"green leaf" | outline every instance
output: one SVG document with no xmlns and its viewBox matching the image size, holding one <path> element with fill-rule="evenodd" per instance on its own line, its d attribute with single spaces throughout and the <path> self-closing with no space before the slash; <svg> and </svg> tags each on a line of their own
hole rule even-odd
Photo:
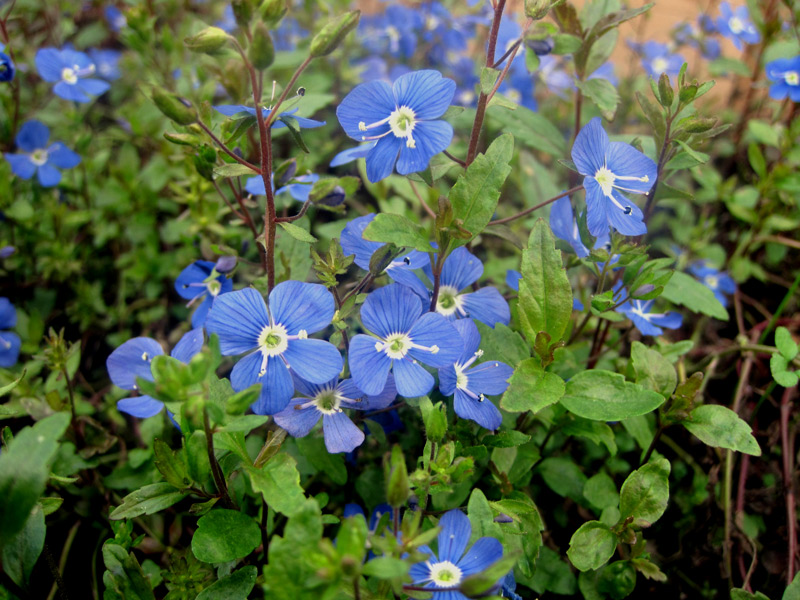
<svg viewBox="0 0 800 600">
<path fill-rule="evenodd" d="M 24 589 L 27 588 L 31 573 L 43 549 L 46 531 L 44 513 L 40 506 L 35 506 L 24 525 L 23 529 L 6 542 L 2 550 L 2 562 L 4 572 L 18 585 Z"/>
<path fill-rule="evenodd" d="M 782 600 L 800 600 L 800 573 L 797 573 L 794 578 L 790 585 L 786 589 L 782 597 Z"/>
<path fill-rule="evenodd" d="M 258 573 L 257 568 L 251 565 L 242 568 L 220 579 L 202 591 L 196 598 L 196 600 L 247 600 L 255 585 Z"/>
<path fill-rule="evenodd" d="M 410 566 L 407 562 L 400 559 L 388 556 L 382 556 L 370 560 L 365 566 L 363 570 L 364 575 L 376 577 L 380 579 L 391 579 L 403 577 L 407 574 Z"/>
<path fill-rule="evenodd" d="M 531 436 L 515 430 L 502 430 L 495 434 L 487 434 L 481 439 L 481 443 L 487 447 L 493 447 L 504 448 L 520 446 L 530 441 Z"/>
<path fill-rule="evenodd" d="M 612 456 L 617 453 L 617 448 L 614 433 L 610 426 L 605 423 L 578 417 L 574 417 L 572 421 L 568 423 L 564 426 L 563 431 L 566 435 L 581 437 L 590 440 L 596 444 L 605 446 Z"/>
<path fill-rule="evenodd" d="M 676 140 L 677 142 L 687 154 L 693 158 L 698 164 L 702 164 L 706 163 L 710 159 L 710 155 L 692 149 L 689 145 L 684 142 L 680 140 Z"/>
<path fill-rule="evenodd" d="M 538 332 L 545 331 L 554 343 L 560 340 L 569 323 L 572 311 L 572 291 L 566 271 L 562 265 L 561 252 L 555 248 L 555 240 L 548 224 L 542 219 L 538 219 L 531 232 L 526 249 L 523 253 L 521 266 L 522 278 L 519 284 L 519 294 L 518 315 L 523 332 L 530 343 L 534 341 Z"/>
<path fill-rule="evenodd" d="M 634 383 L 627 382 L 622 374 L 597 369 L 580 372 L 567 382 L 564 396 L 561 400 L 561 404 L 574 414 L 589 419 L 601 421 L 618 421 L 631 417 L 645 414 L 659 407 L 665 400 L 663 396 Z"/>
<path fill-rule="evenodd" d="M 327 475 L 338 485 L 344 485 L 347 481 L 347 469 L 344 460 L 344 454 L 331 454 L 326 447 L 323 438 L 309 435 L 295 440 L 299 449 L 303 456 L 309 460 L 313 466 L 318 471 Z"/>
<path fill-rule="evenodd" d="M 600 472 L 588 479 L 583 490 L 583 495 L 593 506 L 602 511 L 605 508 L 618 506 L 619 502 L 619 494 L 613 479 L 606 473 Z"/>
<path fill-rule="evenodd" d="M 103 578 L 104 582 L 110 579 L 108 587 L 119 595 L 123 600 L 156 600 L 149 582 L 133 553 L 129 553 L 120 545 L 110 540 L 104 543 L 102 550 L 103 558 L 107 571 Z"/>
<path fill-rule="evenodd" d="M 777 147 L 780 145 L 780 134 L 776 125 L 773 125 L 761 120 L 753 119 L 749 119 L 747 123 L 748 133 L 758 142 L 762 144 Z"/>
<path fill-rule="evenodd" d="M 583 473 L 573 460 L 565 457 L 551 457 L 543 460 L 539 465 L 538 470 L 548 486 L 556 493 L 561 496 L 570 498 L 578 502 L 583 501 L 583 489 L 587 479 Z"/>
<path fill-rule="evenodd" d="M 285 124 L 292 138 L 302 151 L 308 154 L 310 151 L 303 139 L 301 130 L 296 119 L 293 117 L 286 115 L 282 115 L 277 118 Z"/>
<path fill-rule="evenodd" d="M 273 509 L 286 515 L 291 516 L 302 504 L 305 498 L 304 490 L 300 485 L 300 476 L 294 459 L 286 453 L 278 453 L 260 469 L 254 467 L 246 469 L 251 481 L 254 491 L 261 494 L 268 505 Z"/>
<path fill-rule="evenodd" d="M 709 446 L 729 449 L 756 456 L 761 456 L 761 449 L 752 434 L 750 426 L 736 415 L 732 410 L 720 405 L 701 405 L 691 412 L 688 419 L 681 423 L 694 435 Z"/>
<path fill-rule="evenodd" d="M 607 120 L 613 120 L 617 107 L 620 102 L 620 97 L 614 85 L 607 80 L 599 78 L 596 78 L 581 82 L 576 83 L 584 96 L 595 104 Z"/>
<path fill-rule="evenodd" d="M 279 222 L 280 227 L 290 235 L 290 236 L 299 241 L 309 243 L 313 243 L 317 242 L 317 238 L 312 235 L 305 229 L 299 226 L 289 222 Z"/>
<path fill-rule="evenodd" d="M 178 491 L 169 483 L 161 482 L 147 485 L 129 494 L 123 498 L 123 504 L 116 508 L 108 517 L 113 520 L 131 519 L 143 515 L 148 515 L 156 513 L 175 504 L 184 498 L 186 494 Z"/>
<path fill-rule="evenodd" d="M 565 383 L 557 374 L 544 371 L 538 358 L 529 358 L 518 365 L 509 381 L 509 386 L 500 401 L 500 407 L 509 412 L 522 412 L 531 411 L 536 412 L 559 401 L 565 392 Z"/>
<path fill-rule="evenodd" d="M 367 240 L 387 243 L 391 242 L 398 246 L 402 246 L 415 249 L 422 252 L 434 252 L 435 250 L 430 244 L 428 235 L 424 231 L 422 227 L 403 216 L 390 213 L 378 213 L 374 220 L 367 226 L 362 235 Z"/>
<path fill-rule="evenodd" d="M 580 571 L 596 570 L 605 564 L 614 554 L 617 544 L 617 536 L 604 524 L 598 521 L 590 521 L 585 523 L 572 535 L 567 555 L 574 566 Z"/>
<path fill-rule="evenodd" d="M 568 149 L 562 131 L 540 113 L 534 112 L 520 105 L 515 111 L 496 111 L 490 115 L 491 120 L 499 122 L 503 129 L 514 132 L 517 141 L 524 146 L 558 157 L 568 155 Z"/>
<path fill-rule="evenodd" d="M 507 549 L 502 557 L 480 572 L 469 575 L 462 581 L 459 587 L 462 592 L 469 597 L 473 597 L 484 594 L 496 585 L 499 580 L 512 570 L 521 554 L 518 550 L 516 553 Z"/>
<path fill-rule="evenodd" d="M 250 168 L 240 163 L 228 163 L 230 164 L 225 164 L 214 167 L 213 171 L 215 176 L 219 178 L 229 178 L 241 176 L 247 176 L 251 177 L 259 174 Z"/>
<path fill-rule="evenodd" d="M 783 355 L 776 353 L 771 356 L 770 361 L 770 369 L 774 379 L 780 385 L 787 388 L 794 387 L 798 382 L 799 378 L 796 372 L 789 371 L 789 361 L 787 361 Z"/>
<path fill-rule="evenodd" d="M 657 457 L 629 475 L 623 484 L 620 493 L 620 512 L 622 518 L 633 517 L 635 526 L 646 527 L 658 520 L 663 514 L 666 509 L 669 497 L 669 482 L 670 464 L 664 457 Z"/>
<path fill-rule="evenodd" d="M 636 341 L 632 345 L 631 360 L 635 374 L 636 383 L 647 389 L 657 392 L 667 398 L 671 396 L 677 385 L 677 374 L 673 365 L 659 352 L 649 348 L 640 342 Z"/>
<path fill-rule="evenodd" d="M 503 362 L 513 367 L 524 359 L 530 357 L 530 348 L 520 334 L 505 325 L 498 323 L 491 327 L 479 321 L 475 321 L 481 336 L 481 350 L 483 350 L 483 361 L 494 360 Z"/>
<path fill-rule="evenodd" d="M 495 139 L 484 154 L 479 154 L 465 172 L 461 174 L 449 193 L 448 198 L 452 205 L 455 218 L 462 221 L 461 227 L 470 233 L 470 237 L 457 238 L 452 241 L 456 246 L 466 244 L 482 231 L 490 221 L 496 209 L 502 187 L 511 170 L 509 163 L 513 157 L 514 145 L 514 137 L 509 132 Z"/>
<path fill-rule="evenodd" d="M 726 309 L 716 298 L 711 290 L 688 274 L 676 271 L 664 287 L 662 296 L 675 304 L 684 306 L 694 312 L 699 312 L 720 320 L 727 321 L 729 317 Z"/>
<path fill-rule="evenodd" d="M 336 538 L 337 551 L 340 556 L 344 557 L 348 556 L 354 559 L 355 563 L 360 565 L 366 556 L 367 552 L 367 544 L 368 528 L 366 519 L 359 515 L 353 515 L 343 519 Z"/>
<path fill-rule="evenodd" d="M 192 552 L 198 560 L 208 563 L 222 563 L 246 557 L 261 543 L 261 537 L 260 530 L 256 522 L 250 517 L 236 510 L 222 509 L 214 509 L 199 519 L 191 542 Z"/>
<path fill-rule="evenodd" d="M 798 353 L 798 345 L 793 339 L 790 332 L 786 327 L 781 326 L 776 329 L 775 336 L 775 344 L 781 355 L 788 361 L 794 360 Z"/>
<path fill-rule="evenodd" d="M 0 397 L 1 397 L 7 394 L 19 385 L 19 384 L 25 376 L 27 371 L 28 370 L 24 369 L 23 370 L 19 377 L 15 380 L 8 384 L 4 386 L 0 387 Z"/>
<path fill-rule="evenodd" d="M 173 451 L 163 440 L 157 439 L 154 442 L 155 466 L 164 477 L 169 484 L 178 489 L 182 489 L 188 487 L 192 482 L 188 475 L 188 470 L 181 451 Z"/>
<path fill-rule="evenodd" d="M 735 588 L 730 590 L 730 596 L 731 600 L 770 600 L 769 597 L 762 593 L 757 591 L 754 593 L 752 593 L 742 589 Z"/>
<path fill-rule="evenodd" d="M 57 413 L 38 422 L 33 426 L 22 429 L 0 455 L 0 548 L 24 527 L 31 513 L 45 489 L 50 473 L 50 468 L 59 446 L 58 441 L 69 423 L 69 416 L 65 413 Z"/>
<path fill-rule="evenodd" d="M 480 88 L 482 93 L 488 95 L 491 91 L 500 74 L 500 70 L 487 67 L 482 67 L 480 75 Z"/>
</svg>

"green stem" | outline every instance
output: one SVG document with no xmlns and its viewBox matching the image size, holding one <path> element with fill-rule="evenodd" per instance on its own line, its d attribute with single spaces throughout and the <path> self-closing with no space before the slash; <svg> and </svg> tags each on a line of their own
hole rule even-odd
<svg viewBox="0 0 800 600">
<path fill-rule="evenodd" d="M 213 478 L 219 494 L 225 507 L 231 509 L 237 509 L 229 494 L 225 477 L 223 472 L 216 458 L 214 450 L 213 437 L 207 410 L 203 408 L 203 424 L 207 442 L 207 452 Z"/>
</svg>

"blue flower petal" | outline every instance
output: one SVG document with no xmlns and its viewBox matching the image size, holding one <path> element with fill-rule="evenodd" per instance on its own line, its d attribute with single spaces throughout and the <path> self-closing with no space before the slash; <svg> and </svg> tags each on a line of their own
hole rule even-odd
<svg viewBox="0 0 800 600">
<path fill-rule="evenodd" d="M 455 389 L 454 400 L 454 409 L 457 415 L 462 418 L 474 421 L 484 428 L 491 430 L 495 430 L 499 428 L 502 423 L 502 416 L 498 409 L 490 400 L 486 399 L 480 401 L 470 397 L 462 389 Z"/>
<path fill-rule="evenodd" d="M 423 307 L 426 309 L 430 306 L 431 298 L 431 292 L 428 287 L 412 269 L 403 264 L 399 265 L 391 264 L 385 272 L 393 281 L 412 290 L 422 302 Z"/>
<path fill-rule="evenodd" d="M 476 282 L 482 276 L 484 268 L 482 262 L 464 247 L 459 247 L 452 252 L 445 260 L 441 277 L 441 284 L 454 287 L 458 291 L 462 290 Z"/>
<path fill-rule="evenodd" d="M 630 180 L 617 180 L 613 184 L 628 191 L 645 194 L 654 186 L 657 175 L 657 167 L 654 161 L 628 144 L 620 142 L 610 142 L 606 151 L 607 168 L 617 177 L 632 177 L 646 179 L 646 181 Z"/>
<path fill-rule="evenodd" d="M 65 81 L 59 81 L 53 88 L 53 92 L 58 96 L 64 99 L 80 103 L 87 103 L 91 102 L 92 98 L 84 92 L 82 88 L 74 84 L 70 84 Z"/>
<path fill-rule="evenodd" d="M 215 298 L 209 294 L 199 304 L 197 308 L 192 315 L 191 322 L 193 328 L 200 328 L 204 327 L 209 312 L 213 305 Z"/>
<path fill-rule="evenodd" d="M 207 287 L 204 285 L 191 285 L 201 283 L 209 277 L 216 263 L 208 261 L 199 260 L 192 263 L 182 270 L 175 282 L 175 289 L 182 298 L 189 300 L 207 292 Z"/>
<path fill-rule="evenodd" d="M 463 555 L 470 538 L 471 532 L 471 525 L 469 520 L 465 514 L 457 509 L 449 511 L 443 515 L 438 524 L 441 528 L 438 538 L 438 555 L 439 561 L 448 561 L 454 564 L 458 565 Z"/>
<path fill-rule="evenodd" d="M 679 328 L 682 324 L 682 314 L 675 312 L 669 312 L 669 313 L 657 315 L 652 315 L 650 318 L 650 322 L 662 328 L 673 329 Z"/>
<path fill-rule="evenodd" d="M 366 136 L 379 135 L 389 130 L 388 123 L 363 131 L 359 128 L 359 124 L 363 123 L 367 126 L 387 119 L 396 108 L 395 101 L 391 87 L 384 81 L 373 81 L 358 85 L 343 99 L 336 112 L 338 120 L 348 136 L 359 141 Z"/>
<path fill-rule="evenodd" d="M 214 303 L 206 321 L 206 328 L 209 334 L 216 333 L 220 340 L 220 349 L 223 355 L 234 355 L 246 352 L 257 347 L 259 337 L 262 331 L 269 323 L 265 302 L 259 292 L 251 288 L 241 290 L 219 295 Z"/>
<path fill-rule="evenodd" d="M 608 223 L 623 235 L 641 235 L 647 232 L 647 226 L 643 221 L 644 215 L 637 205 L 622 195 L 616 189 L 612 189 L 612 194 L 619 204 L 626 208 L 628 212 L 620 208 L 610 200 L 606 200 L 606 215 L 608 219 Z"/>
<path fill-rule="evenodd" d="M 471 358 L 479 348 L 481 337 L 477 327 L 471 319 L 462 319 L 452 322 L 452 324 L 458 332 L 462 340 L 462 351 L 460 357 L 457 359 L 459 363 L 464 363 Z"/>
<path fill-rule="evenodd" d="M 348 416 L 342 412 L 323 415 L 323 425 L 324 439 L 327 450 L 331 453 L 335 453 L 350 452 L 362 444 L 365 438 L 364 432 L 354 424 Z"/>
<path fill-rule="evenodd" d="M 302 329 L 309 334 L 319 331 L 331 323 L 335 310 L 335 302 L 333 296 L 323 285 L 307 283 L 296 281 L 286 281 L 276 285 L 269 296 L 269 309 L 275 323 L 282 324 L 290 335 L 297 335 Z"/>
<path fill-rule="evenodd" d="M 508 326 L 510 322 L 510 310 L 508 303 L 496 288 L 487 286 L 475 292 L 459 295 L 468 316 L 492 327 L 497 323 L 501 323 Z"/>
<path fill-rule="evenodd" d="M 489 537 L 482 537 L 475 542 L 467 553 L 456 565 L 461 569 L 464 576 L 468 576 L 483 571 L 502 557 L 503 553 L 502 544 L 497 539 Z"/>
<path fill-rule="evenodd" d="M 413 137 L 415 144 L 415 148 L 409 148 L 403 138 L 394 138 L 399 144 L 400 155 L 397 164 L 397 172 L 404 175 L 425 170 L 433 156 L 447 149 L 452 141 L 453 129 L 449 122 L 441 121 L 417 122 L 413 132 Z M 390 135 L 386 139 L 394 137 Z"/>
<path fill-rule="evenodd" d="M 393 91 L 397 101 L 397 106 L 408 106 L 413 110 L 417 119 L 435 119 L 444 114 L 452 101 L 456 88 L 456 82 L 447 78 L 443 78 L 440 72 L 433 70 L 421 70 L 402 75 L 393 83 Z"/>
<path fill-rule="evenodd" d="M 28 155 L 22 154 L 17 154 L 7 153 L 4 155 L 11 167 L 12 172 L 22 179 L 27 180 L 31 178 L 35 173 L 37 168 Z"/>
<path fill-rule="evenodd" d="M 200 327 L 191 330 L 182 336 L 178 343 L 174 347 L 170 355 L 174 358 L 184 363 L 188 363 L 194 355 L 198 353 L 202 348 L 204 341 L 204 329 Z"/>
<path fill-rule="evenodd" d="M 274 415 L 274 419 L 277 424 L 288 432 L 292 437 L 304 437 L 310 432 L 322 416 L 315 406 L 310 406 L 306 408 L 299 408 L 300 406 L 309 402 L 310 398 L 297 398 L 292 400 L 286 408 L 280 412 Z"/>
<path fill-rule="evenodd" d="M 241 113 L 246 113 L 254 117 L 257 115 L 255 109 L 244 105 L 219 105 L 213 107 L 216 111 L 223 115 L 230 117 L 237 115 Z"/>
<path fill-rule="evenodd" d="M 110 89 L 110 83 L 100 79 L 88 78 L 90 79 L 80 79 L 76 85 L 82 89 L 84 93 L 95 96 L 98 96 L 104 93 Z"/>
<path fill-rule="evenodd" d="M 364 395 L 353 379 L 348 379 L 341 382 L 337 387 L 337 392 L 346 398 L 354 400 L 360 399 L 360 401 L 348 402 L 343 400 L 341 405 L 346 408 L 369 411 L 381 409 L 387 407 L 396 399 L 397 391 L 393 376 L 389 374 L 384 388 L 381 392 L 375 395 Z"/>
<path fill-rule="evenodd" d="M 54 48 L 43 48 L 38 50 L 35 56 L 35 63 L 38 73 L 45 81 L 50 82 L 60 81 L 62 76 L 62 71 L 65 65 L 61 58 L 59 51 Z"/>
<path fill-rule="evenodd" d="M 608 137 L 602 126 L 600 117 L 594 117 L 581 130 L 576 137 L 571 154 L 572 159 L 581 174 L 593 176 L 598 170 L 604 166 L 605 151 L 609 143 Z"/>
<path fill-rule="evenodd" d="M 411 398 L 422 396 L 430 392 L 434 385 L 434 377 L 420 365 L 406 358 L 393 361 L 393 372 L 398 393 L 404 397 Z"/>
<path fill-rule="evenodd" d="M 29 153 L 39 149 L 43 149 L 47 147 L 50 134 L 49 128 L 38 120 L 32 120 L 23 124 L 15 138 L 16 146 L 23 151 Z"/>
<path fill-rule="evenodd" d="M 366 329 L 385 339 L 392 334 L 409 332 L 415 323 L 423 312 L 422 303 L 417 295 L 408 288 L 397 284 L 390 284 L 374 291 L 369 295 L 360 310 L 361 319 Z"/>
<path fill-rule="evenodd" d="M 13 366 L 17 363 L 20 350 L 21 342 L 20 338 L 16 333 L 8 331 L 2 331 L 0 334 L 0 367 L 5 368 L 9 368 Z"/>
<path fill-rule="evenodd" d="M 120 388 L 128 390 L 136 389 L 136 378 L 140 377 L 146 380 L 153 381 L 151 370 L 151 362 L 154 357 L 164 354 L 163 348 L 157 341 L 146 337 L 136 337 L 127 341 L 114 350 L 109 356 L 106 363 L 107 369 L 112 382 Z"/>
<path fill-rule="evenodd" d="M 454 394 L 456 390 L 457 376 L 454 365 L 449 366 L 438 370 L 439 380 L 439 389 L 442 394 L 446 396 L 449 396 Z"/>
<path fill-rule="evenodd" d="M 343 363 L 341 355 L 336 347 L 327 341 L 314 339 L 289 340 L 287 349 L 283 352 L 283 357 L 297 375 L 308 382 L 321 384 L 329 381 L 340 373 Z"/>
<path fill-rule="evenodd" d="M 351 339 L 349 347 L 349 365 L 352 377 L 360 390 L 367 395 L 379 395 L 385 387 L 392 361 L 384 352 L 380 352 L 375 349 L 376 339 L 370 336 L 359 334 Z"/>
<path fill-rule="evenodd" d="M 61 173 L 56 168 L 49 164 L 45 164 L 38 167 L 37 177 L 40 184 L 44 187 L 52 187 L 58 185 L 62 177 Z"/>
<path fill-rule="evenodd" d="M 513 373 L 513 368 L 506 364 L 498 361 L 486 361 L 478 365 L 469 369 L 465 373 L 468 378 L 468 389 L 477 394 L 498 395 L 504 393 L 508 387 L 508 380 Z"/>
<path fill-rule="evenodd" d="M 57 142 L 52 145 L 48 151 L 48 162 L 61 169 L 66 169 L 73 168 L 81 162 L 81 156 L 69 149 L 61 143 Z"/>
<path fill-rule="evenodd" d="M 259 175 L 248 178 L 245 185 L 245 190 L 252 195 L 257 196 L 262 195 L 260 196 L 266 195 L 266 190 L 264 182 L 262 176 Z"/>
<path fill-rule="evenodd" d="M 509 269 L 506 275 L 506 283 L 511 290 L 519 291 L 519 283 L 522 278 L 522 274 L 518 271 Z"/>
<path fill-rule="evenodd" d="M 164 407 L 164 403 L 146 395 L 145 396 L 131 397 L 120 400 L 117 404 L 117 410 L 138 418 L 147 418 L 157 415 Z"/>
<path fill-rule="evenodd" d="M 15 308 L 7 297 L 0 297 L 0 330 L 10 329 L 16 326 L 17 320 L 17 313 Z"/>
<path fill-rule="evenodd" d="M 608 201 L 603 192 L 598 182 L 592 177 L 584 177 L 584 186 L 586 194 L 587 214 L 587 226 L 591 235 L 597 237 L 608 231 L 608 219 L 606 213 Z"/>
<path fill-rule="evenodd" d="M 331 167 L 335 167 L 350 163 L 358 159 L 366 156 L 372 149 L 376 145 L 377 141 L 364 143 L 352 148 L 347 149 L 334 156 L 329 165 Z"/>
<path fill-rule="evenodd" d="M 355 257 L 354 262 L 360 267 L 365 270 L 369 270 L 369 265 L 370 259 L 375 250 L 383 245 L 379 242 L 375 242 L 363 239 L 363 232 L 366 228 L 374 219 L 376 215 L 372 213 L 367 215 L 355 218 L 348 222 L 341 233 L 340 242 L 345 256 L 354 255 Z"/>
<path fill-rule="evenodd" d="M 409 350 L 409 355 L 415 359 L 432 367 L 441 368 L 451 365 L 460 357 L 463 347 L 461 338 L 451 323 L 444 317 L 437 313 L 426 313 L 416 321 L 408 334 L 413 343 L 430 348 L 434 346 L 438 346 L 438 351 L 434 352 L 413 348 Z"/>
<path fill-rule="evenodd" d="M 380 139 L 373 150 L 366 157 L 367 178 L 372 183 L 376 183 L 387 177 L 391 174 L 400 151 L 404 144 L 403 139 L 390 134 Z"/>
</svg>

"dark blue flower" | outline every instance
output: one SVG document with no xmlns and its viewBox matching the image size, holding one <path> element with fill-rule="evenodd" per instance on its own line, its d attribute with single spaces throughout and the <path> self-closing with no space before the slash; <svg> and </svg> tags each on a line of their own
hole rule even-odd
<svg viewBox="0 0 800 600">
<path fill-rule="evenodd" d="M 199 306 L 192 316 L 192 327 L 203 327 L 210 309 L 218 295 L 231 292 L 233 288 L 233 282 L 223 275 L 211 278 L 215 266 L 214 262 L 198 260 L 186 267 L 177 278 L 175 284 L 175 289 L 181 297 L 190 301 L 187 306 L 200 302 Z"/>
<path fill-rule="evenodd" d="M 138 389 L 136 382 L 137 377 L 150 381 L 154 380 L 151 370 L 152 358 L 165 354 L 161 344 L 152 338 L 144 337 L 136 337 L 122 344 L 109 355 L 106 364 L 109 375 L 113 383 L 122 389 L 134 391 Z M 164 407 L 164 403 L 148 395 L 124 398 L 117 403 L 117 409 L 137 418 L 146 418 L 158 414 Z M 181 362 L 186 363 L 203 348 L 204 337 L 202 328 L 196 328 L 185 334 L 174 347 L 170 355 Z"/>
<path fill-rule="evenodd" d="M 633 299 L 614 309 L 615 311 L 625 315 L 631 320 L 636 328 L 644 335 L 651 335 L 655 336 L 664 334 L 662 328 L 677 329 L 682 325 L 682 315 L 676 312 L 662 313 L 650 313 L 655 300 L 646 301 Z M 627 293 L 619 282 L 614 288 L 617 294 L 616 301 L 621 302 L 627 298 Z"/>
<path fill-rule="evenodd" d="M 7 297 L 0 297 L 0 367 L 7 368 L 14 366 L 17 362 L 21 344 L 20 337 L 15 333 L 8 330 L 16 326 L 17 320 L 16 310 Z"/>
<path fill-rule="evenodd" d="M 425 312 L 422 302 L 409 288 L 396 284 L 391 284 L 370 293 L 360 310 L 362 324 L 373 336 L 361 334 L 354 336 L 349 345 L 349 363 L 352 376 L 356 384 L 366 395 L 378 395 L 385 387 L 389 372 L 393 372 L 398 393 L 407 397 L 417 397 L 427 394 L 434 386 L 434 377 L 418 363 L 440 368 L 452 365 L 460 356 L 462 342 L 457 332 L 445 318 L 436 313 Z"/>
<path fill-rule="evenodd" d="M 110 86 L 109 82 L 93 78 L 97 73 L 96 66 L 87 54 L 71 49 L 58 50 L 54 48 L 44 48 L 37 51 L 35 58 L 35 63 L 40 76 L 46 81 L 55 83 L 53 90 L 55 94 L 62 98 L 81 103 L 87 103 L 93 100 L 93 96 L 97 96 L 106 92 Z"/>
<path fill-rule="evenodd" d="M 800 102 L 800 55 L 792 58 L 780 58 L 767 63 L 765 69 L 767 77 L 773 82 L 769 90 L 770 97 L 776 100 L 784 100 L 787 96 L 794 102 Z"/>
<path fill-rule="evenodd" d="M 464 247 L 458 247 L 445 260 L 440 279 L 439 293 L 437 298 L 436 311 L 451 320 L 466 318 L 476 319 L 492 327 L 497 323 L 508 325 L 510 321 L 510 310 L 507 302 L 495 287 L 487 286 L 471 292 L 472 286 L 483 274 L 483 263 Z M 427 285 L 415 274 L 397 281 L 411 287 L 424 302 L 430 302 L 432 294 L 432 282 Z M 429 262 L 422 267 L 430 283 L 433 279 L 433 273 Z"/>
<path fill-rule="evenodd" d="M 243 105 L 220 105 L 212 107 L 220 113 L 229 117 L 249 115 L 256 118 L 256 109 Z M 288 111 L 280 113 L 280 117 L 290 117 L 296 120 L 298 128 L 316 128 L 325 125 L 326 121 L 319 121 L 302 117 L 296 116 L 297 108 Z M 286 124 L 277 119 L 271 125 L 271 129 L 278 129 L 286 127 Z M 262 116 L 266 119 L 272 110 L 265 107 L 262 110 Z"/>
<path fill-rule="evenodd" d="M 719 7 L 720 11 L 720 15 L 716 21 L 717 29 L 720 34 L 732 40 L 737 49 L 741 51 L 744 43 L 751 44 L 756 44 L 760 42 L 760 34 L 751 20 L 746 6 L 739 6 L 733 11 L 728 2 L 722 2 Z"/>
<path fill-rule="evenodd" d="M 398 173 L 403 175 L 424 170 L 432 157 L 448 147 L 454 131 L 449 123 L 437 119 L 443 115 L 449 106 L 455 93 L 455 81 L 444 78 L 438 71 L 424 70 L 405 74 L 398 78 L 391 87 L 386 81 L 374 81 L 361 84 L 352 90 L 337 108 L 337 117 L 347 135 L 359 142 L 377 140 L 377 144 L 366 156 L 367 177 L 372 182 L 377 182 L 391 174 L 396 164 Z"/>
<path fill-rule="evenodd" d="M 374 410 L 384 408 L 390 405 L 397 395 L 393 379 L 390 375 L 384 389 L 377 395 L 365 396 L 352 379 L 340 381 L 336 378 L 324 384 L 311 384 L 295 377 L 295 387 L 300 396 L 291 400 L 288 406 L 274 417 L 276 423 L 294 437 L 305 437 L 322 417 L 324 439 L 327 450 L 331 453 L 351 452 L 363 443 L 365 435 L 342 410 L 343 408 L 359 410 Z"/>
<path fill-rule="evenodd" d="M 277 285 L 269 295 L 269 310 L 262 296 L 255 289 L 249 288 L 222 295 L 215 301 L 206 321 L 206 331 L 219 335 L 221 354 L 226 355 L 248 354 L 235 365 L 230 376 L 233 389 L 239 391 L 258 383 L 262 383 L 261 396 L 252 408 L 256 414 L 275 414 L 286 408 L 295 390 L 292 372 L 302 379 L 312 383 L 323 384 L 338 376 L 342 368 L 342 358 L 336 347 L 326 341 L 307 337 L 329 325 L 335 312 L 335 303 L 332 295 L 324 286 L 296 281 L 286 281 Z"/>
<path fill-rule="evenodd" d="M 504 363 L 495 361 L 486 361 L 472 367 L 473 363 L 483 355 L 483 351 L 479 349 L 481 337 L 475 324 L 471 319 L 463 319 L 453 323 L 465 344 L 460 358 L 451 366 L 439 370 L 439 391 L 446 396 L 454 395 L 454 407 L 456 414 L 463 418 L 474 421 L 483 427 L 492 430 L 498 429 L 502 422 L 502 416 L 492 401 L 487 399 L 486 395 L 499 395 L 504 393 L 508 386 L 508 380 L 513 373 L 513 368 Z"/>
<path fill-rule="evenodd" d="M 0 42 L 0 82 L 9 82 L 13 80 L 15 75 L 16 69 L 11 57 L 4 53 L 5 46 Z"/>
<path fill-rule="evenodd" d="M 735 281 L 727 274 L 707 265 L 704 261 L 698 261 L 689 267 L 689 271 L 699 280 L 714 293 L 714 295 L 721 304 L 727 307 L 728 301 L 726 294 L 735 294 L 737 287 Z"/>
<path fill-rule="evenodd" d="M 363 232 L 376 216 L 373 212 L 364 216 L 353 219 L 346 225 L 340 237 L 340 242 L 345 256 L 354 255 L 354 264 L 369 272 L 371 258 L 374 252 L 386 244 L 379 242 L 371 241 L 363 239 Z M 395 281 L 408 284 L 408 282 L 417 279 L 412 271 L 430 264 L 430 259 L 428 254 L 413 250 L 411 252 L 398 257 L 386 267 L 385 273 Z"/>
<path fill-rule="evenodd" d="M 575 140 L 571 155 L 576 166 L 584 178 L 583 184 L 586 192 L 587 212 L 587 225 L 590 233 L 595 237 L 607 233 L 609 224 L 624 235 L 640 235 L 646 233 L 647 229 L 643 221 L 643 213 L 638 207 L 621 194 L 619 190 L 643 194 L 648 192 L 654 184 L 657 174 L 657 168 L 655 162 L 628 144 L 620 142 L 610 142 L 598 116 L 582 128 Z"/>
<path fill-rule="evenodd" d="M 122 55 L 119 51 L 108 49 L 89 49 L 89 55 L 95 66 L 97 75 L 103 79 L 111 81 L 121 78 L 121 72 L 118 64 Z"/>
<path fill-rule="evenodd" d="M 435 591 L 439 588 L 457 588 L 466 577 L 483 571 L 502 557 L 503 553 L 502 545 L 496 538 L 484 537 L 477 539 L 470 549 L 466 552 L 472 530 L 469 518 L 456 508 L 444 514 L 438 523 L 441 528 L 437 538 L 438 551 L 434 552 L 429 546 L 421 546 L 420 551 L 429 555 L 428 560 L 411 566 L 409 573 L 416 585 L 430 589 L 433 593 L 433 600 L 468 600 L 465 595 L 457 591 Z"/>
<path fill-rule="evenodd" d="M 275 196 L 287 191 L 295 200 L 303 202 L 307 201 L 314 183 L 319 180 L 319 175 L 315 174 L 308 174 L 291 178 L 293 182 L 274 191 Z M 265 195 L 266 193 L 263 179 L 260 175 L 249 178 L 245 185 L 245 190 L 252 195 Z"/>
<path fill-rule="evenodd" d="M 81 161 L 80 156 L 59 142 L 48 144 L 50 133 L 49 128 L 39 121 L 34 120 L 24 123 L 15 139 L 17 148 L 22 153 L 6 153 L 5 158 L 10 163 L 13 173 L 26 180 L 37 174 L 38 181 L 44 187 L 53 187 L 61 181 L 61 172 L 57 169 L 66 169 L 76 167 Z"/>
</svg>

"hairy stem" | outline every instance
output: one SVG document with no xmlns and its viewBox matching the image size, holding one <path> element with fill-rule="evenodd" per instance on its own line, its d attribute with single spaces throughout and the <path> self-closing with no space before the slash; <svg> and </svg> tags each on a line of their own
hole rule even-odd
<svg viewBox="0 0 800 600">
<path fill-rule="evenodd" d="M 566 196 L 568 196 L 582 189 L 584 185 L 580 184 L 558 195 L 509 217 L 490 221 L 488 225 L 497 225 L 510 222 L 525 216 Z"/>
</svg>

